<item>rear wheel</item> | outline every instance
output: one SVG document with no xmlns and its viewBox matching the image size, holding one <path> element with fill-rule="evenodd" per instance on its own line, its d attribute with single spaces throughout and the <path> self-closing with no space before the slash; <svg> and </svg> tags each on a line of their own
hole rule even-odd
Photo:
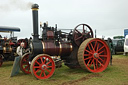
<svg viewBox="0 0 128 85">
<path fill-rule="evenodd" d="M 78 52 L 78 61 L 80 65 L 83 69 L 87 69 L 89 72 L 93 72 L 95 73 L 104 71 L 107 67 L 109 63 L 110 59 L 110 50 L 106 42 L 100 39 L 96 38 L 90 38 L 86 40 L 80 45 Z"/>
<path fill-rule="evenodd" d="M 34 77 L 38 79 L 46 79 L 52 76 L 55 70 L 55 64 L 53 60 L 49 55 L 45 54 L 39 54 L 41 55 L 37 55 L 32 61 L 31 68 L 31 72 Z"/>
</svg>

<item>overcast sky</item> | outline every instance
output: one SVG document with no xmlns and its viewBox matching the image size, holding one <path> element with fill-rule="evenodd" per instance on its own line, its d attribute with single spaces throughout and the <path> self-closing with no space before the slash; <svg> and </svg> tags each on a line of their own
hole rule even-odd
<svg viewBox="0 0 128 85">
<path fill-rule="evenodd" d="M 124 28 L 128 28 L 128 0 L 1 0 L 0 3 L 0 26 L 4 26 L 19 27 L 21 30 L 21 32 L 17 33 L 15 33 L 15 36 L 17 36 L 20 38 L 30 37 L 32 32 L 33 32 L 32 27 L 33 29 L 32 20 L 32 13 L 30 8 L 32 3 L 36 3 L 39 4 L 39 22 L 44 22 L 48 21 L 50 27 L 51 26 L 55 26 L 55 24 L 58 24 L 58 28 L 73 29 L 79 24 L 83 23 L 87 24 L 92 27 L 93 32 L 96 28 L 97 32 L 97 36 L 100 37 L 103 35 L 107 37 L 112 37 L 116 35 L 124 35 Z"/>
</svg>

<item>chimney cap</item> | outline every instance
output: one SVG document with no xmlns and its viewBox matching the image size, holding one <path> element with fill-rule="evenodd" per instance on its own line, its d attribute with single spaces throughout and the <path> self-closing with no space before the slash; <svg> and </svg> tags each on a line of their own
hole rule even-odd
<svg viewBox="0 0 128 85">
<path fill-rule="evenodd" d="M 38 9 L 39 5 L 37 4 L 33 4 L 32 6 L 32 10 L 34 8 Z"/>
</svg>

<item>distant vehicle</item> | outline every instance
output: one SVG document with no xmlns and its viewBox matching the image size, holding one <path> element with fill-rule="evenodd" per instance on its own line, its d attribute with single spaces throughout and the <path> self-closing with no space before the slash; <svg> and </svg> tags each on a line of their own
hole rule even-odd
<svg viewBox="0 0 128 85">
<path fill-rule="evenodd" d="M 128 35 L 128 28 L 125 28 L 124 31 L 124 37 L 125 39 L 126 35 Z"/>
<path fill-rule="evenodd" d="M 124 43 L 124 56 L 128 51 L 128 35 L 126 35 Z"/>
<path fill-rule="evenodd" d="M 118 52 L 124 52 L 124 39 L 114 39 L 112 40 L 113 44 L 113 54 L 116 54 Z"/>
<path fill-rule="evenodd" d="M 114 36 L 113 39 L 124 39 L 124 36 Z"/>
</svg>

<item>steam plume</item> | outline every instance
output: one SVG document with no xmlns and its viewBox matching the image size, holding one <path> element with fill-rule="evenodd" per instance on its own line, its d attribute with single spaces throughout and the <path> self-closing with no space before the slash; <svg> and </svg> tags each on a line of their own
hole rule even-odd
<svg viewBox="0 0 128 85">
<path fill-rule="evenodd" d="M 5 11 L 18 10 L 16 9 L 20 10 L 25 11 L 30 9 L 32 4 L 34 3 L 30 2 L 27 2 L 23 0 L 8 0 L 8 3 L 2 4 L 0 4 L 0 11 Z"/>
</svg>

